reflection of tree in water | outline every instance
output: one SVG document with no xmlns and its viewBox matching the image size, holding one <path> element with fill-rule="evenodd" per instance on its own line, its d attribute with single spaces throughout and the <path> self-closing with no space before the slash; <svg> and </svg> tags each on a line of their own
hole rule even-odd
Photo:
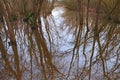
<svg viewBox="0 0 120 80">
<path fill-rule="evenodd" d="M 116 0 L 109 1 L 101 0 L 96 1 L 92 0 L 88 0 L 87 2 L 80 0 L 80 1 L 78 0 L 80 4 L 76 1 L 77 2 L 73 4 L 72 0 L 63 0 L 64 5 L 65 3 L 65 8 L 66 8 L 65 12 L 62 16 L 66 18 L 66 22 L 70 25 L 72 29 L 69 29 L 74 32 L 75 32 L 75 40 L 76 40 L 73 51 L 73 59 L 75 56 L 75 54 L 78 54 L 79 47 L 83 46 L 83 50 L 81 50 L 86 60 L 85 60 L 86 62 L 81 73 L 81 78 L 85 79 L 87 77 L 83 77 L 89 75 L 89 79 L 95 77 L 94 72 L 95 68 L 93 71 L 94 64 L 98 63 L 99 61 L 99 66 L 97 70 L 99 71 L 99 68 L 101 68 L 103 73 L 102 74 L 96 73 L 99 74 L 99 78 L 101 74 L 102 77 L 103 76 L 108 79 L 112 79 L 113 77 L 114 76 L 110 77 L 110 76 L 115 74 L 119 72 L 119 70 L 117 67 L 115 73 L 112 69 L 115 67 L 119 66 L 119 60 L 118 62 L 119 56 L 119 45 L 120 47 L 119 40 L 120 40 L 119 37 L 120 37 L 118 28 L 119 29 L 120 29 L 119 24 L 119 17 L 120 15 L 116 13 L 119 13 L 119 5 L 120 1 Z M 113 60 L 111 59 L 116 59 L 116 64 L 112 63 L 110 64 L 110 60 Z M 77 7 L 73 9 L 68 2 L 70 2 L 72 6 Z M 72 59 L 71 62 L 70 66 L 74 63 Z M 91 56 L 88 59 L 87 57 L 86 59 L 87 55 Z M 112 68 L 109 68 L 108 63 L 110 66 L 111 64 Z M 89 45 L 92 44 L 91 46 L 86 46 Z M 87 49 L 87 48 L 91 50 L 90 51 L 88 50 Z M 89 74 L 86 74 L 86 70 L 87 72 Z M 79 6 L 77 6 L 78 3 Z M 70 22 L 71 24 L 68 23 Z M 75 26 L 77 27 L 72 27 Z M 95 58 L 97 59 L 92 59 Z M 89 67 L 88 65 L 89 62 Z M 69 71 L 70 73 L 70 68 Z M 84 4 L 84 8 L 83 6 Z M 76 57 L 75 59 L 77 59 Z M 73 31 L 74 30 L 76 31 Z M 79 45 L 80 44 L 82 45 Z M 97 56 L 94 56 L 95 55 Z"/>
<path fill-rule="evenodd" d="M 20 0 L 22 1 L 15 0 L 11 0 L 7 1 L 1 0 L 0 3 L 0 73 L 0 79 L 15 79 L 20 80 L 24 79 L 51 80 L 61 79 L 88 80 L 92 79 L 95 80 L 104 80 L 109 79 L 107 80 L 119 79 L 120 77 L 119 73 L 120 61 L 119 52 L 120 54 L 120 21 L 119 17 L 120 9 L 119 4 L 120 6 L 120 0 L 110 0 L 112 1 L 106 0 L 63 0 L 59 3 L 64 5 L 65 10 L 63 16 L 65 20 L 63 25 L 63 27 L 68 26 L 69 28 L 62 28 L 64 33 L 64 29 L 68 29 L 68 33 L 66 35 L 72 34 L 74 38 L 74 42 L 70 43 L 74 46 L 70 49 L 64 51 L 60 51 L 59 48 L 63 44 L 62 42 L 65 36 L 61 37 L 58 29 L 52 16 L 51 15 L 51 11 L 53 7 L 54 0 L 50 2 L 49 0 Z M 81 60 L 83 61 L 81 65 Z M 81 58 L 82 55 L 82 60 Z"/>
</svg>

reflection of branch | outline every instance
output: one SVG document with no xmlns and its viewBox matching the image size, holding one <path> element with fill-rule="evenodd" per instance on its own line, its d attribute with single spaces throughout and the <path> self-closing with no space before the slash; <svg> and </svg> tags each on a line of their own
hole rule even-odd
<svg viewBox="0 0 120 80">
<path fill-rule="evenodd" d="M 78 12 L 78 17 L 79 17 L 77 21 L 78 21 L 78 24 L 75 25 L 78 26 L 78 28 L 76 27 L 76 31 L 77 31 L 76 41 L 75 41 L 74 48 L 73 48 L 73 54 L 72 54 L 72 58 L 70 63 L 69 71 L 68 71 L 68 76 L 67 76 L 67 79 L 69 76 L 70 75 L 70 71 L 71 71 L 72 65 L 75 57 L 75 53 L 79 56 L 79 44 L 81 39 L 81 35 L 82 35 L 82 29 L 83 29 L 83 10 L 81 6 L 82 6 L 82 1 L 79 0 L 77 0 L 78 4 L 77 4 L 77 8 L 78 8 L 79 12 Z M 79 60 L 79 57 L 78 57 L 78 60 Z M 80 10 L 82 11 L 80 12 Z M 82 10 L 81 10 L 82 9 Z M 78 62 L 79 62 L 79 61 Z"/>
<path fill-rule="evenodd" d="M 2 58 L 5 62 L 5 66 L 7 70 L 11 72 L 14 76 L 16 76 L 16 72 L 15 72 L 10 64 L 10 63 L 7 57 L 7 51 L 6 51 L 2 42 L 1 36 L 0 38 L 0 49 L 2 56 Z"/>
<path fill-rule="evenodd" d="M 105 66 L 103 57 L 102 53 L 103 55 L 103 51 L 101 46 L 100 39 L 98 37 L 97 39 L 99 50 L 99 54 L 102 61 L 103 73 L 105 76 Z"/>
<path fill-rule="evenodd" d="M 90 62 L 89 73 L 89 80 L 91 79 L 91 72 L 92 64 L 92 60 L 94 53 L 95 41 L 96 43 L 97 38 L 99 38 L 98 25 L 99 12 L 101 3 L 102 0 L 99 0 L 97 10 L 96 22 L 95 23 L 94 31 L 93 44 L 92 53 L 90 58 Z"/>
<path fill-rule="evenodd" d="M 103 72 L 104 76 L 106 76 L 105 71 L 105 66 L 103 56 L 102 57 L 103 52 L 100 41 L 98 29 L 98 24 L 99 12 L 101 4 L 101 1 L 103 0 L 99 0 L 98 7 L 97 8 L 97 12 L 96 21 L 94 29 L 95 31 L 94 30 L 95 39 L 97 40 L 99 49 L 99 54 L 102 62 Z M 109 77 L 108 76 L 108 78 L 109 78 Z"/>
<path fill-rule="evenodd" d="M 9 9 L 9 5 L 5 2 L 2 0 L 0 2 L 0 3 L 2 6 L 3 11 L 6 22 L 6 24 L 8 27 L 8 32 L 10 36 L 10 41 L 14 41 L 16 44 L 16 40 L 14 32 L 13 27 L 9 20 L 9 13 L 10 13 Z M 20 68 L 20 64 L 18 52 L 17 46 L 12 45 L 12 47 L 14 54 L 14 60 L 16 73 L 15 77 L 19 80 L 21 80 L 22 76 L 22 74 Z"/>
<path fill-rule="evenodd" d="M 118 5 L 119 7 L 120 0 L 116 0 L 119 2 L 116 2 L 116 4 L 111 11 L 109 15 L 110 17 L 113 12 L 117 7 Z"/>
<path fill-rule="evenodd" d="M 88 26 L 89 24 L 88 23 L 89 11 L 89 6 L 90 0 L 87 0 L 87 11 L 86 24 L 87 30 L 85 34 L 84 41 L 83 45 L 84 43 L 83 50 L 83 54 L 85 58 L 85 61 L 83 69 L 81 73 L 82 75 L 84 73 L 87 62 L 87 57 L 85 53 L 86 49 L 87 39 L 89 30 Z"/>
<path fill-rule="evenodd" d="M 84 72 L 85 66 L 86 68 L 87 61 L 87 57 L 85 53 L 86 49 L 87 39 L 88 35 L 88 31 L 86 31 L 84 41 L 83 45 L 84 43 L 83 48 L 83 54 L 85 58 L 85 61 L 83 69 L 81 74 L 85 73 Z"/>
<path fill-rule="evenodd" d="M 92 64 L 92 60 L 94 53 L 95 43 L 95 39 L 93 39 L 93 43 L 91 57 L 90 55 L 90 60 L 89 73 L 89 80 L 91 79 L 91 72 Z"/>
</svg>

